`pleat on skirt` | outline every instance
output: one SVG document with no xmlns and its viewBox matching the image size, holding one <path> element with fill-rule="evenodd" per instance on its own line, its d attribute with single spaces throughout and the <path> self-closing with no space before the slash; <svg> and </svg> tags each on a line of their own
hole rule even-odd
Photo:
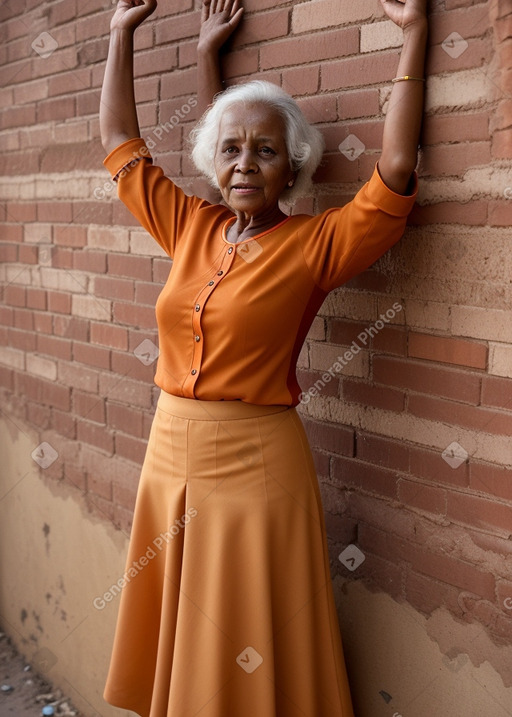
<svg viewBox="0 0 512 717">
<path fill-rule="evenodd" d="M 140 479 L 111 663 L 104 695 L 107 702 L 146 717 L 353 717 L 330 574 L 323 514 L 317 478 L 305 432 L 295 409 L 281 406 L 256 406 L 237 401 L 200 401 L 160 394 Z"/>
</svg>

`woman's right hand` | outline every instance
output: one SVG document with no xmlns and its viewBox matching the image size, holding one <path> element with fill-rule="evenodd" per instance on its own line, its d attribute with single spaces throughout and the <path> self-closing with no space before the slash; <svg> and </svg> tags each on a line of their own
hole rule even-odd
<svg viewBox="0 0 512 717">
<path fill-rule="evenodd" d="M 129 30 L 133 31 L 148 17 L 153 13 L 157 6 L 157 0 L 119 0 L 116 10 L 112 18 L 110 26 L 111 30 L 118 29 Z"/>
</svg>

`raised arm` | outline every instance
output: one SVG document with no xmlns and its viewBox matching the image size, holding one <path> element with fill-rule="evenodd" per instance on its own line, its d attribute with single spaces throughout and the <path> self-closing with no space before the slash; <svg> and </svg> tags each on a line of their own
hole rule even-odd
<svg viewBox="0 0 512 717">
<path fill-rule="evenodd" d="M 392 21 L 403 29 L 404 42 L 385 120 L 381 158 L 378 160 L 379 171 L 383 180 L 389 188 L 400 194 L 405 194 L 408 190 L 412 173 L 417 165 L 417 152 L 423 112 L 425 59 L 428 31 L 427 8 L 427 0 L 380 0 L 385 12 Z"/>
<path fill-rule="evenodd" d="M 201 114 L 205 111 L 215 95 L 224 89 L 222 81 L 220 63 L 220 50 L 240 23 L 244 9 L 240 6 L 240 0 L 203 0 L 201 27 L 198 44 L 198 101 Z"/>
<path fill-rule="evenodd" d="M 133 60 L 133 39 L 135 29 L 156 9 L 157 0 L 120 0 L 111 21 L 111 29 L 110 42 L 100 102 L 100 128 L 101 140 L 107 154 L 124 141 L 140 136 L 134 93 Z"/>
</svg>

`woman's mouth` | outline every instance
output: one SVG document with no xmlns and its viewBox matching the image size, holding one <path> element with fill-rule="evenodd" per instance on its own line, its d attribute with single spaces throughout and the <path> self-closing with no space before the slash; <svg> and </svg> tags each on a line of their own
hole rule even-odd
<svg viewBox="0 0 512 717">
<path fill-rule="evenodd" d="M 240 195 L 244 195 L 251 194 L 256 192 L 260 189 L 254 185 L 242 184 L 232 186 L 232 191 Z"/>
</svg>

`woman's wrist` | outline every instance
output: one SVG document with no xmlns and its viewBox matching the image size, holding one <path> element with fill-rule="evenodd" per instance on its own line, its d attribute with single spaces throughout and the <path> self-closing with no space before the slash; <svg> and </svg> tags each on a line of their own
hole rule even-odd
<svg viewBox="0 0 512 717">
<path fill-rule="evenodd" d="M 404 36 L 414 36 L 420 39 L 426 40 L 428 33 L 428 22 L 426 18 L 415 21 L 407 25 L 403 29 Z"/>
<path fill-rule="evenodd" d="M 214 58 L 217 60 L 219 55 L 220 49 L 213 46 L 209 44 L 200 41 L 197 46 L 197 53 L 203 57 Z"/>
</svg>

